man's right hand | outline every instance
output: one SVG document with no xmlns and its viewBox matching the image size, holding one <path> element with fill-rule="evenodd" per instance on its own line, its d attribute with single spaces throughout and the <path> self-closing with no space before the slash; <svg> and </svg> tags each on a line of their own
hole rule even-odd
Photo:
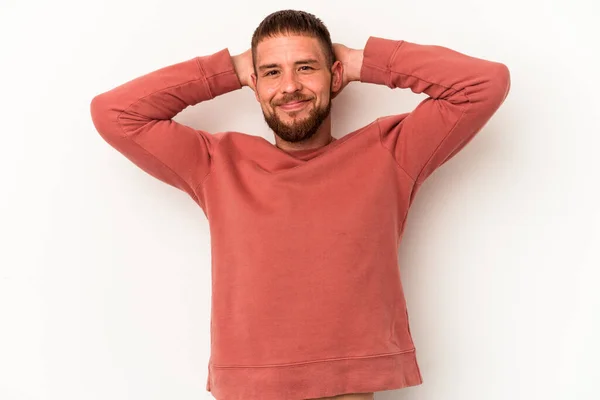
<svg viewBox="0 0 600 400">
<path fill-rule="evenodd" d="M 250 48 L 246 51 L 238 55 L 232 56 L 232 60 L 234 67 L 235 71 L 242 86 L 247 86 L 256 92 L 251 76 L 254 72 L 253 62 L 252 57 L 252 52 Z"/>
</svg>

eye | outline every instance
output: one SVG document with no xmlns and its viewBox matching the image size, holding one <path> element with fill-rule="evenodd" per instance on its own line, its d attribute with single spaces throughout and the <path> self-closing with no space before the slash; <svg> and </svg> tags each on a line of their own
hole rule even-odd
<svg viewBox="0 0 600 400">
<path fill-rule="evenodd" d="M 312 70 L 313 68 L 309 66 L 301 66 L 300 69 L 309 70 L 309 69 Z M 307 68 L 305 69 L 303 68 Z"/>
<path fill-rule="evenodd" d="M 264 76 L 272 76 L 278 72 L 275 70 L 270 70 L 272 71 L 268 71 L 267 74 L 266 72 Z"/>
</svg>

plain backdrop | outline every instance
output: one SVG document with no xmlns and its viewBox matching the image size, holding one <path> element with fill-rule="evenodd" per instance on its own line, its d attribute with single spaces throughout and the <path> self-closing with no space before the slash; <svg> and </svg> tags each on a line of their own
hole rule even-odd
<svg viewBox="0 0 600 400">
<path fill-rule="evenodd" d="M 91 122 L 89 108 L 92 97 L 147 72 L 228 47 L 233 56 L 247 50 L 254 29 L 267 14 L 283 8 L 304 9 L 323 19 L 336 42 L 361 49 L 370 35 L 445 46 L 471 55 L 505 63 L 511 69 L 512 89 L 505 103 L 479 135 L 453 159 L 436 171 L 422 187 L 411 209 L 399 257 L 412 331 L 424 380 L 422 386 L 376 393 L 376 400 L 591 400 L 600 398 L 600 280 L 600 225 L 599 28 L 600 7 L 596 1 L 455 0 L 409 1 L 192 1 L 106 0 L 101 2 L 0 0 L 0 184 L 0 400 L 212 399 L 205 389 L 209 351 L 210 287 L 210 240 L 207 219 L 188 195 L 145 174 L 102 140 Z M 333 135 L 338 138 L 380 116 L 411 111 L 424 96 L 376 85 L 353 83 L 333 103 Z M 274 140 L 249 87 L 185 109 L 175 120 L 211 132 L 237 130 Z"/>
</svg>

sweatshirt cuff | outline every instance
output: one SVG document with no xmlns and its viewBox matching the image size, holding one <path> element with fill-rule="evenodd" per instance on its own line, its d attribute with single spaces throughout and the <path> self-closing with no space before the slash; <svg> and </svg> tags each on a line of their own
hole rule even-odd
<svg viewBox="0 0 600 400">
<path fill-rule="evenodd" d="M 390 65 L 395 54 L 402 41 L 393 40 L 370 36 L 363 50 L 363 63 L 361 67 L 360 78 L 360 82 L 369 83 L 391 85 L 390 78 Z"/>
<path fill-rule="evenodd" d="M 236 90 L 242 87 L 234 68 L 232 59 L 229 50 L 225 48 L 211 55 L 199 57 L 197 59 L 204 75 L 205 75 L 212 99 L 213 97 Z"/>
</svg>

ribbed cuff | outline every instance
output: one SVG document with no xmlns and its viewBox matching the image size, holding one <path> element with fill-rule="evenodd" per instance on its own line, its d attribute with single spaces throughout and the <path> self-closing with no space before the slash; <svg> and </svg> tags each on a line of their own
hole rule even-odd
<svg viewBox="0 0 600 400">
<path fill-rule="evenodd" d="M 363 64 L 361 68 L 360 79 L 361 82 L 378 84 L 384 84 L 391 87 L 390 76 L 390 65 L 397 49 L 403 41 L 399 41 L 370 36 L 363 51 Z"/>
<path fill-rule="evenodd" d="M 229 50 L 226 48 L 208 56 L 198 57 L 198 60 L 205 75 L 209 86 L 210 92 L 213 98 L 219 95 L 239 89 L 242 87 L 234 68 L 232 59 Z"/>
</svg>

